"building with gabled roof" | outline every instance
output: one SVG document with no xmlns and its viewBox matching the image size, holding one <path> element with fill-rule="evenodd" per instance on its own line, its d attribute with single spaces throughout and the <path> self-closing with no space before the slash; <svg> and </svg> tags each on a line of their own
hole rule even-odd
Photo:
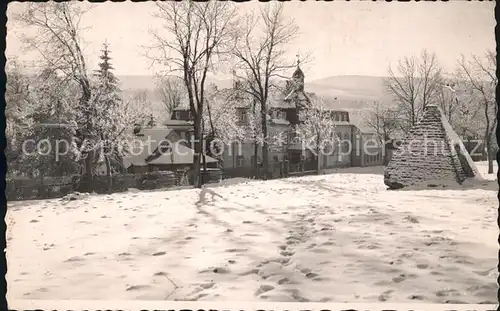
<svg viewBox="0 0 500 311">
<path fill-rule="evenodd" d="M 156 171 L 173 171 L 188 168 L 192 170 L 194 151 L 187 140 L 183 140 L 176 130 L 166 127 L 146 127 L 139 130 L 129 142 L 129 153 L 123 158 L 124 165 L 129 173 L 140 173 Z M 206 155 L 207 167 L 216 168 L 218 161 Z"/>
</svg>

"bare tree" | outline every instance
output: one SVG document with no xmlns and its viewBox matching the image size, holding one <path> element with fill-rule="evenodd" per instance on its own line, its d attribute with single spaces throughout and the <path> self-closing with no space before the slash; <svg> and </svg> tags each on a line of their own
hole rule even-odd
<svg viewBox="0 0 500 311">
<path fill-rule="evenodd" d="M 85 59 L 82 50 L 82 30 L 80 26 L 80 21 L 85 12 L 81 4 L 74 2 L 49 2 L 45 3 L 26 3 L 25 10 L 14 16 L 14 20 L 24 26 L 27 31 L 21 36 L 27 48 L 38 52 L 42 58 L 43 65 L 54 70 L 58 73 L 74 80 L 79 87 L 80 93 L 79 105 L 77 105 L 79 114 L 77 121 L 82 141 L 85 141 L 92 131 L 92 125 L 91 88 Z M 85 171 L 84 177 L 89 181 L 92 177 L 92 163 L 91 150 L 83 148 L 86 154 Z M 29 35 L 30 30 L 36 30 L 35 34 Z"/>
<path fill-rule="evenodd" d="M 457 88 L 459 86 L 459 82 L 454 79 L 450 78 L 446 79 L 444 77 L 440 88 L 438 88 L 437 97 L 436 99 L 439 107 L 440 107 L 444 114 L 450 124 L 454 124 L 454 118 L 459 107 L 458 91 Z"/>
<path fill-rule="evenodd" d="M 298 29 L 293 19 L 287 20 L 284 13 L 284 7 L 282 3 L 275 3 L 264 6 L 261 10 L 258 18 L 252 14 L 247 15 L 242 22 L 242 28 L 241 32 L 236 39 L 237 44 L 233 52 L 237 62 L 236 68 L 244 73 L 243 81 L 250 81 L 242 90 L 252 96 L 260 107 L 263 140 L 262 157 L 265 178 L 267 177 L 268 165 L 268 130 L 267 126 L 268 104 L 270 97 L 270 90 L 274 86 L 272 82 L 274 78 L 281 77 L 281 73 L 285 70 L 291 68 L 295 64 L 290 64 L 286 59 L 286 45 L 292 41 L 298 33 Z"/>
<path fill-rule="evenodd" d="M 373 107 L 369 110 L 366 116 L 364 121 L 367 127 L 368 127 L 376 133 L 379 141 L 384 148 L 384 164 L 388 164 L 388 155 L 385 151 L 385 147 L 386 143 L 390 140 L 395 132 L 400 128 L 398 118 L 398 111 L 379 102 L 376 102 Z"/>
<path fill-rule="evenodd" d="M 431 104 L 435 104 L 442 85 L 441 70 L 435 54 L 430 54 L 424 50 L 419 57 L 406 57 L 398 62 L 397 71 L 393 71 L 392 67 L 389 68 L 389 76 L 386 81 L 386 90 L 392 97 L 399 106 L 402 129 L 406 131 L 411 127 L 417 123 L 424 112 L 427 105 Z"/>
<path fill-rule="evenodd" d="M 157 84 L 156 91 L 159 96 L 166 113 L 168 114 L 168 117 L 170 117 L 174 109 L 180 106 L 187 94 L 186 93 L 185 86 L 183 81 L 179 76 L 166 76 L 157 78 Z"/>
<path fill-rule="evenodd" d="M 456 96 L 455 97 L 456 102 L 451 114 L 450 123 L 458 134 L 459 134 L 463 137 L 470 136 L 476 137 L 483 136 L 483 132 L 479 133 L 479 130 L 484 126 L 484 122 L 482 107 L 475 98 L 475 94 L 469 89 L 468 91 L 465 81 L 460 81 L 459 84 L 454 87 Z"/>
<path fill-rule="evenodd" d="M 489 51 L 482 57 L 474 55 L 468 60 L 463 55 L 458 64 L 467 88 L 470 90 L 474 98 L 480 106 L 483 113 L 484 121 L 484 140 L 488 162 L 488 174 L 493 174 L 493 162 L 495 157 L 494 152 L 494 135 L 497 124 L 497 120 L 496 116 L 498 111 L 495 94 L 496 86 L 498 82 L 496 74 L 496 56 L 493 51 Z"/>
<path fill-rule="evenodd" d="M 214 69 L 214 61 L 220 58 L 234 42 L 234 25 L 236 14 L 235 7 L 232 3 L 217 1 L 203 2 L 185 1 L 179 2 L 170 1 L 155 3 L 158 9 L 155 16 L 163 22 L 165 28 L 152 32 L 155 44 L 147 48 L 147 54 L 153 61 L 168 66 L 171 72 L 180 72 L 187 92 L 191 112 L 194 118 L 194 167 L 195 185 L 201 188 L 202 182 L 200 175 L 200 155 L 202 155 L 202 143 L 203 139 L 202 126 L 206 95 L 206 86 L 207 74 Z"/>
</svg>

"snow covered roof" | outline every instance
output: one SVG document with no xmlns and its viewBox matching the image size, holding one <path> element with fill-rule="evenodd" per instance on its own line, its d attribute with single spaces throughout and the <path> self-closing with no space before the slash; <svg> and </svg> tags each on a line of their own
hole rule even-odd
<svg viewBox="0 0 500 311">
<path fill-rule="evenodd" d="M 191 121 L 180 120 L 176 120 L 168 119 L 163 122 L 167 127 L 176 126 L 193 126 L 193 122 Z"/>
<path fill-rule="evenodd" d="M 193 157 L 194 151 L 188 147 L 179 142 L 180 138 L 174 130 L 166 127 L 152 127 L 143 129 L 130 141 L 131 145 L 131 154 L 124 157 L 124 164 L 128 169 L 131 165 L 138 166 L 144 166 L 150 164 L 191 164 L 193 161 Z M 173 152 L 161 152 L 159 148 L 160 144 L 165 144 L 168 146 L 169 141 L 171 143 Z M 207 162 L 210 163 L 217 162 L 217 160 L 207 156 Z"/>
<path fill-rule="evenodd" d="M 156 158 L 148 162 L 151 164 L 192 164 L 194 156 L 194 150 L 178 142 L 173 144 L 173 149 L 176 152 L 166 152 L 160 155 Z M 219 161 L 209 156 L 206 156 L 206 163 L 215 163 Z"/>
</svg>

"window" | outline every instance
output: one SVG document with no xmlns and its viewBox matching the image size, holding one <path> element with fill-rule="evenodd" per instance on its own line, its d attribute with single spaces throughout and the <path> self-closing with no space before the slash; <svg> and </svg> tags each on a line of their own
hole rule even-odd
<svg viewBox="0 0 500 311">
<path fill-rule="evenodd" d="M 279 111 L 279 109 L 276 113 L 276 118 L 278 119 L 285 120 L 286 118 L 286 113 L 283 111 Z"/>
<path fill-rule="evenodd" d="M 273 161 L 275 162 L 279 162 L 279 160 L 278 156 L 273 156 Z"/>
<path fill-rule="evenodd" d="M 243 123 L 247 121 L 247 115 L 246 111 L 242 110 L 239 110 L 238 112 L 238 116 L 239 122 L 242 122 Z"/>
<path fill-rule="evenodd" d="M 282 141 L 284 145 L 287 145 L 289 140 L 290 134 L 288 131 L 285 131 L 281 133 L 281 135 Z"/>
<path fill-rule="evenodd" d="M 342 138 L 341 136 L 342 142 L 342 152 L 345 153 L 349 152 L 350 145 L 351 147 L 352 148 L 350 140 L 350 136 L 349 133 L 344 133 Z"/>
<path fill-rule="evenodd" d="M 335 113 L 335 119 L 336 121 L 340 121 L 340 117 L 339 113 Z"/>
<path fill-rule="evenodd" d="M 181 119 L 181 115 L 180 111 L 175 111 L 175 118 L 176 120 L 180 120 Z"/>
<path fill-rule="evenodd" d="M 188 114 L 188 120 L 193 120 L 192 113 L 189 109 Z"/>
<path fill-rule="evenodd" d="M 257 156 L 257 163 L 255 163 L 255 155 L 252 155 L 251 157 L 251 161 L 252 165 L 255 165 L 260 163 L 260 158 L 261 157 Z"/>
<path fill-rule="evenodd" d="M 239 167 L 243 167 L 244 165 L 244 156 L 240 155 L 236 157 L 236 166 Z"/>
</svg>

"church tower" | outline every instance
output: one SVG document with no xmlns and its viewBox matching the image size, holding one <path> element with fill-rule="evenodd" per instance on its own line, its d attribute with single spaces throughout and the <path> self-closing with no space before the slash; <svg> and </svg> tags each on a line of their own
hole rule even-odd
<svg viewBox="0 0 500 311">
<path fill-rule="evenodd" d="M 295 84 L 295 87 L 297 91 L 304 91 L 304 79 L 305 77 L 303 72 L 300 67 L 300 59 L 298 53 L 297 56 L 297 66 L 295 71 L 292 76 L 293 83 Z"/>
</svg>

